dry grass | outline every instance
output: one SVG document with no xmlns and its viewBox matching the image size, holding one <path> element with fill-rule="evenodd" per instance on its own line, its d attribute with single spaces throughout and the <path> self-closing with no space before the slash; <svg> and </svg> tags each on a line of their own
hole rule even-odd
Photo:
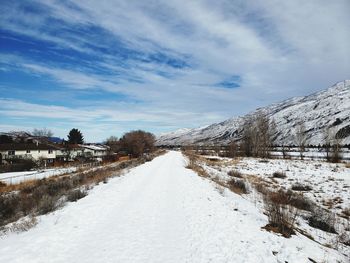
<svg viewBox="0 0 350 263">
<path fill-rule="evenodd" d="M 272 178 L 278 178 L 283 179 L 287 177 L 285 172 L 281 171 L 278 171 L 274 172 L 272 176 L 274 177 Z"/>
<path fill-rule="evenodd" d="M 350 168 L 350 163 L 345 163 L 345 167 L 348 168 Z"/>
<path fill-rule="evenodd" d="M 227 183 L 229 189 L 234 192 L 238 194 L 246 194 L 250 191 L 248 191 L 248 187 L 247 185 L 244 181 L 240 179 L 232 178 Z"/>
<path fill-rule="evenodd" d="M 337 233 L 335 227 L 336 220 L 335 218 L 335 214 L 332 213 L 325 210 L 321 208 L 315 208 L 312 212 L 311 216 L 308 218 L 308 222 L 310 226 L 327 232 L 332 233 Z"/>
<path fill-rule="evenodd" d="M 342 213 L 346 218 L 350 219 L 350 207 L 346 208 L 345 207 L 342 211 Z"/>
<path fill-rule="evenodd" d="M 295 234 L 295 225 L 296 219 L 298 215 L 298 209 L 292 206 L 290 198 L 285 192 L 281 191 L 276 192 L 268 192 L 263 196 L 265 212 L 268 216 L 269 224 L 263 228 L 267 229 L 265 230 L 281 233 L 285 237 L 289 237 L 293 234 Z"/>
<path fill-rule="evenodd" d="M 123 169 L 134 167 L 149 160 L 143 157 L 123 162 L 116 165 L 92 169 L 79 173 L 71 174 L 68 176 L 58 176 L 45 179 L 28 181 L 17 185 L 10 185 L 5 187 L 0 194 L 0 227 L 15 221 L 24 216 L 31 214 L 35 215 L 48 213 L 53 211 L 62 206 L 65 200 L 70 201 L 76 201 L 84 196 L 88 193 L 82 189 L 86 189 L 101 182 L 107 181 L 108 178 L 121 175 Z M 164 151 L 159 151 L 151 155 L 152 158 L 164 153 Z"/>
<path fill-rule="evenodd" d="M 198 163 L 204 159 L 206 158 L 200 157 L 199 156 L 192 153 L 187 152 L 183 152 L 188 159 L 188 165 L 185 167 L 192 170 L 198 174 L 198 175 L 202 177 L 208 178 L 210 177 L 209 175 Z"/>
<path fill-rule="evenodd" d="M 228 172 L 228 175 L 232 177 L 240 178 L 244 178 L 243 177 L 242 173 L 236 170 L 232 170 Z"/>
<path fill-rule="evenodd" d="M 312 189 L 312 187 L 308 185 L 306 185 L 299 183 L 295 183 L 297 184 L 292 185 L 291 189 L 294 191 L 311 191 Z"/>
</svg>

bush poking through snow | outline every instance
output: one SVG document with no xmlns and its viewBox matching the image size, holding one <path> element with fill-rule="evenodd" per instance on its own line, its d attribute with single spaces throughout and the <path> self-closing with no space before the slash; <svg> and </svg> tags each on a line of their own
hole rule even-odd
<svg viewBox="0 0 350 263">
<path fill-rule="evenodd" d="M 0 222 L 8 222 L 9 219 L 15 217 L 18 212 L 20 199 L 16 194 L 11 194 L 13 193 L 9 194 L 1 194 L 0 197 Z"/>
<path fill-rule="evenodd" d="M 304 185 L 300 183 L 295 183 L 297 184 L 292 185 L 292 188 L 291 189 L 295 191 L 311 191 L 312 189 L 312 187 L 308 185 Z"/>
<path fill-rule="evenodd" d="M 240 178 L 244 178 L 243 177 L 242 173 L 236 170 L 232 170 L 228 172 L 228 175 L 232 177 Z"/>
<path fill-rule="evenodd" d="M 44 195 L 41 200 L 39 204 L 39 206 L 38 210 L 41 215 L 43 215 L 53 211 L 58 207 L 58 201 L 57 197 L 53 197 L 48 195 Z"/>
<path fill-rule="evenodd" d="M 350 219 L 350 208 L 348 207 L 349 208 L 344 208 L 342 212 L 342 213 L 346 219 L 347 218 Z"/>
<path fill-rule="evenodd" d="M 337 233 L 335 229 L 335 215 L 321 208 L 318 208 L 313 211 L 311 216 L 308 218 L 308 222 L 310 226 L 327 232 L 332 233 Z"/>
<path fill-rule="evenodd" d="M 75 190 L 73 190 L 69 192 L 68 192 L 67 196 L 67 200 L 71 202 L 74 202 L 86 196 L 87 194 L 87 192 L 83 190 L 79 189 Z"/>
<path fill-rule="evenodd" d="M 267 230 L 276 232 L 280 233 L 285 237 L 289 237 L 294 234 L 295 222 L 298 215 L 298 209 L 291 205 L 291 200 L 290 195 L 286 194 L 286 192 L 282 191 L 276 192 L 270 192 L 265 195 L 263 199 L 264 201 L 264 205 L 265 211 L 268 217 L 269 223 L 268 225 L 264 227 Z"/>
<path fill-rule="evenodd" d="M 230 189 L 232 191 L 238 194 L 247 194 L 248 192 L 248 188 L 246 184 L 243 180 L 233 178 L 228 181 L 228 186 Z"/>
<path fill-rule="evenodd" d="M 273 177 L 276 178 L 278 178 L 283 179 L 287 177 L 285 172 L 281 171 L 277 171 L 273 173 Z"/>
<path fill-rule="evenodd" d="M 301 194 L 297 193 L 295 193 L 292 191 L 288 190 L 286 193 L 291 195 L 290 200 L 290 205 L 291 205 L 298 209 L 308 211 L 312 211 L 316 204 L 312 202 L 312 201 Z"/>
</svg>

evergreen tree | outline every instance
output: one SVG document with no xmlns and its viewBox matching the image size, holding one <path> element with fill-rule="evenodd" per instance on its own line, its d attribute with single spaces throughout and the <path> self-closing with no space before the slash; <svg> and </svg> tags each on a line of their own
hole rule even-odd
<svg viewBox="0 0 350 263">
<path fill-rule="evenodd" d="M 68 137 L 68 143 L 71 144 L 82 144 L 84 143 L 84 139 L 82 133 L 78 129 L 74 128 L 69 132 Z"/>
</svg>

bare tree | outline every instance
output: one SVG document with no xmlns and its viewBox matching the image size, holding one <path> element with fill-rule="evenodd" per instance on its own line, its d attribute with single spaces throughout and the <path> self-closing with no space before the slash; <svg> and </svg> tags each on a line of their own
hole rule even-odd
<svg viewBox="0 0 350 263">
<path fill-rule="evenodd" d="M 109 146 L 109 148 L 110 154 L 114 152 L 114 153 L 118 152 L 119 148 L 120 150 L 120 146 L 119 139 L 115 136 L 111 136 L 107 138 L 104 143 L 108 146 Z"/>
<path fill-rule="evenodd" d="M 287 159 L 289 156 L 287 151 L 287 147 L 284 145 L 282 145 L 282 150 L 281 148 L 282 152 L 283 159 Z"/>
<path fill-rule="evenodd" d="M 266 113 L 261 112 L 257 112 L 256 114 L 249 116 L 246 120 L 243 125 L 243 129 L 242 148 L 246 156 L 257 156 L 265 158 L 269 157 L 270 148 L 273 144 L 273 138 L 276 128 L 275 122 L 270 120 Z"/>
<path fill-rule="evenodd" d="M 305 125 L 304 122 L 300 122 L 296 128 L 296 132 L 295 137 L 297 145 L 298 146 L 301 160 L 305 159 L 304 158 L 304 154 L 307 142 L 306 131 Z"/>
<path fill-rule="evenodd" d="M 43 137 L 51 137 L 53 136 L 53 132 L 49 129 L 46 128 L 38 129 L 35 128 L 32 132 L 31 134 L 34 136 Z"/>
<path fill-rule="evenodd" d="M 341 153 L 342 139 L 341 134 L 338 134 L 335 129 L 334 127 L 331 131 L 330 129 L 330 142 L 331 148 L 330 157 L 330 161 L 336 163 L 340 162 L 342 158 Z"/>
<path fill-rule="evenodd" d="M 132 131 L 125 134 L 123 136 L 120 140 L 121 149 L 125 151 L 135 157 L 138 157 L 145 153 L 147 153 L 153 151 L 155 147 L 154 145 L 155 141 L 155 136 L 151 133 L 140 130 L 136 130 L 138 131 Z"/>
<path fill-rule="evenodd" d="M 326 160 L 329 161 L 330 161 L 331 142 L 332 140 L 332 132 L 330 127 L 326 127 L 328 128 L 324 129 L 323 136 L 323 140 L 324 140 L 323 145 L 324 151 L 325 149 L 326 156 Z"/>
<path fill-rule="evenodd" d="M 244 153 L 244 155 L 248 157 L 253 156 L 254 146 L 254 142 L 253 138 L 254 134 L 254 129 L 253 124 L 254 126 L 254 121 L 253 116 L 248 116 L 250 117 L 246 118 L 244 122 L 242 127 L 243 131 L 243 134 L 241 143 L 241 147 Z"/>
<path fill-rule="evenodd" d="M 238 156 L 238 146 L 236 142 L 234 141 L 232 141 L 228 146 L 228 157 L 234 158 Z"/>
</svg>

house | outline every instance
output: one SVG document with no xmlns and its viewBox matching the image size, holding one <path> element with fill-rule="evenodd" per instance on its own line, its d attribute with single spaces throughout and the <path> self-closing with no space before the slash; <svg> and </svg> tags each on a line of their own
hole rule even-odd
<svg viewBox="0 0 350 263">
<path fill-rule="evenodd" d="M 19 158 L 23 158 L 32 159 L 36 161 L 45 160 L 45 163 L 53 163 L 56 158 L 56 149 L 52 146 L 47 144 L 35 143 L 5 143 L 0 145 L 0 157 L 1 163 L 5 161 L 11 161 L 11 159 Z"/>
<path fill-rule="evenodd" d="M 64 145 L 60 144 L 62 145 L 54 145 L 55 148 L 56 146 L 56 159 L 60 161 L 71 161 L 77 159 L 81 157 L 84 157 L 84 148 L 77 144 L 68 144 Z"/>
<path fill-rule="evenodd" d="M 109 147 L 107 146 L 95 144 L 83 144 L 85 145 L 80 145 L 84 150 L 84 156 L 88 158 L 93 158 L 97 160 L 102 161 L 103 158 L 108 155 Z"/>
</svg>

